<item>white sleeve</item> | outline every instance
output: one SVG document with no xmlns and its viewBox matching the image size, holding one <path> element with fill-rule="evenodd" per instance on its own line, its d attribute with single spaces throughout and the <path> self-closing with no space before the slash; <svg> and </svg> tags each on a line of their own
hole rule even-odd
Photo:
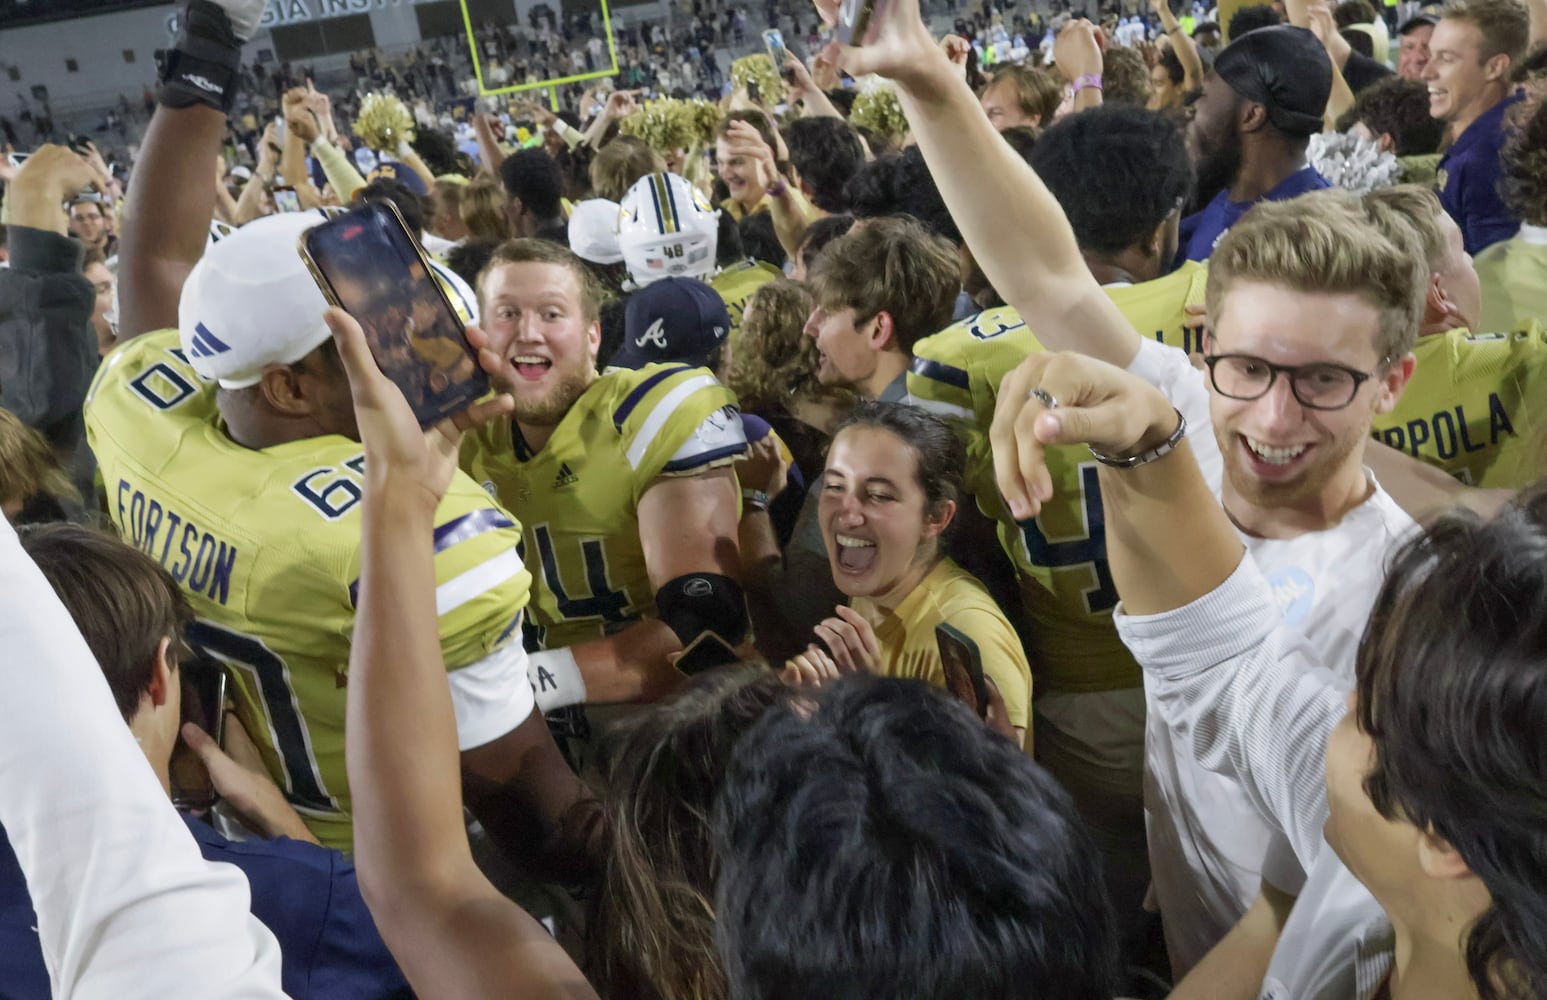
<svg viewBox="0 0 1547 1000">
<path fill-rule="evenodd" d="M 464 752 L 491 742 L 507 734 L 525 721 L 532 712 L 535 702 L 527 667 L 527 655 L 517 634 L 515 639 L 477 662 L 450 672 L 448 678 L 457 726 L 459 750 Z"/>
<path fill-rule="evenodd" d="M 1206 373 L 1194 367 L 1188 355 L 1182 350 L 1148 338 L 1141 338 L 1141 346 L 1127 370 L 1158 388 L 1184 417 L 1188 425 L 1187 438 L 1205 481 L 1217 497 L 1222 493 L 1223 461 L 1212 427 L 1208 386 Z"/>
<path fill-rule="evenodd" d="M 669 459 L 662 472 L 669 475 L 696 471 L 710 464 L 745 452 L 748 444 L 740 413 L 735 407 L 725 406 L 711 413 Z"/>
<path fill-rule="evenodd" d="M 1225 583 L 1190 605 L 1157 615 L 1129 616 L 1120 603 L 1114 615 L 1117 631 L 1146 673 L 1146 687 L 1166 726 L 1187 746 L 1200 766 L 1238 779 L 1259 811 L 1280 827 L 1304 870 L 1309 871 L 1324 844 L 1322 829 L 1328 813 L 1325 777 L 1326 740 L 1345 712 L 1344 696 L 1302 636 L 1284 625 L 1264 578 L 1248 553 Z"/>
<path fill-rule="evenodd" d="M 92 654 L 46 580 L 23 551 L 10 524 L 0 523 L 0 647 L 6 654 L 0 664 L 0 815 L 35 903 L 39 939 L 55 995 L 80 1000 L 169 997 L 189 994 L 229 1000 L 282 997 L 280 952 L 272 933 L 251 915 L 249 886 L 238 868 L 206 862 L 123 721 Z"/>
</svg>

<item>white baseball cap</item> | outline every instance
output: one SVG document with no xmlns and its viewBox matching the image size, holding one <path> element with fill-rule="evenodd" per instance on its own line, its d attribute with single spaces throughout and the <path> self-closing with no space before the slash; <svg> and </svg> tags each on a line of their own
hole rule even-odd
<svg viewBox="0 0 1547 1000">
<path fill-rule="evenodd" d="M 179 331 L 184 354 L 199 374 L 230 390 L 256 385 L 268 365 L 296 363 L 327 340 L 331 334 L 322 317 L 328 305 L 297 249 L 301 233 L 323 221 L 321 213 L 281 213 L 255 220 L 208 247 L 183 286 L 179 306 Z"/>
<path fill-rule="evenodd" d="M 618 237 L 619 203 L 604 199 L 590 199 L 573 205 L 568 223 L 568 237 L 572 251 L 582 259 L 600 264 L 620 263 L 624 258 Z"/>
</svg>

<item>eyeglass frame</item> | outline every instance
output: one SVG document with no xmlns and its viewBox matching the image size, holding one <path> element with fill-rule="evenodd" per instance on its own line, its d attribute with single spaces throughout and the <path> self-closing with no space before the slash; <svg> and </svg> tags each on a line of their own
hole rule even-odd
<svg viewBox="0 0 1547 1000">
<path fill-rule="evenodd" d="M 1276 364 L 1258 356 L 1237 352 L 1203 355 L 1203 360 L 1208 370 L 1210 382 L 1213 388 L 1226 398 L 1238 401 L 1253 401 L 1265 397 L 1272 389 L 1280 373 L 1287 373 L 1292 395 L 1301 406 L 1322 412 L 1335 412 L 1348 408 L 1354 401 L 1365 382 L 1377 376 L 1378 372 L 1366 372 L 1333 362 L 1314 362 L 1293 366 Z M 1346 401 L 1336 406 L 1326 406 L 1307 402 L 1298 391 L 1295 379 L 1301 371 L 1314 368 L 1333 369 L 1349 375 L 1354 379 L 1353 389 Z M 1245 359 L 1265 365 L 1270 373 L 1268 381 L 1261 392 L 1254 396 L 1244 397 L 1230 394 L 1219 387 L 1215 371 L 1216 362 L 1231 359 Z M 1378 368 L 1391 364 L 1391 358 L 1384 358 L 1378 364 Z"/>
</svg>

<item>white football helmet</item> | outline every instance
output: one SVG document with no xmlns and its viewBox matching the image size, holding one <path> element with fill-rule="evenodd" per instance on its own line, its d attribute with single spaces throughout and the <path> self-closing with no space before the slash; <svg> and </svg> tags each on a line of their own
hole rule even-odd
<svg viewBox="0 0 1547 1000">
<path fill-rule="evenodd" d="M 631 187 L 620 203 L 618 239 L 631 279 L 639 288 L 665 277 L 684 277 L 705 280 L 715 272 L 719 214 L 695 187 L 681 176 L 669 173 L 656 173 L 644 176 Z"/>
</svg>

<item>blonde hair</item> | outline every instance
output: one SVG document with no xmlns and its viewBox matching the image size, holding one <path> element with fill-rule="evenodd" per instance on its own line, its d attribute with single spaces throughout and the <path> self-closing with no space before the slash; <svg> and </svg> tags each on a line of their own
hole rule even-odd
<svg viewBox="0 0 1547 1000">
<path fill-rule="evenodd" d="M 1375 347 L 1384 364 L 1394 361 L 1412 351 L 1422 319 L 1430 271 L 1421 234 L 1395 207 L 1376 201 L 1364 202 L 1351 192 L 1330 188 L 1286 201 L 1259 203 L 1223 237 L 1210 257 L 1206 296 L 1208 315 L 1219 317 L 1223 298 L 1237 282 L 1253 281 L 1307 293 L 1352 294 L 1361 297 L 1379 312 Z"/>
<path fill-rule="evenodd" d="M 1421 240 L 1426 259 L 1432 271 L 1444 263 L 1450 251 L 1444 231 L 1439 224 L 1439 216 L 1444 210 L 1435 190 L 1418 184 L 1404 184 L 1388 188 L 1372 190 L 1363 196 L 1368 206 L 1372 203 L 1389 209 L 1412 227 Z M 1377 212 L 1371 219 L 1378 224 L 1384 220 L 1385 212 Z"/>
<path fill-rule="evenodd" d="M 619 135 L 610 141 L 597 152 L 589 167 L 589 175 L 595 197 L 620 202 L 637 180 L 650 174 L 666 172 L 665 160 L 642 139 L 627 135 Z"/>
<path fill-rule="evenodd" d="M 0 502 L 23 501 L 41 494 L 79 502 L 80 495 L 60 466 L 53 450 L 42 434 L 27 425 L 8 410 L 0 409 Z"/>
<path fill-rule="evenodd" d="M 472 238 L 493 240 L 501 242 L 513 238 L 514 233 L 505 210 L 506 200 L 505 192 L 498 182 L 485 178 L 480 178 L 471 182 L 462 190 L 459 208 L 460 215 Z"/>
<path fill-rule="evenodd" d="M 777 406 L 783 409 L 786 398 L 799 389 L 815 386 L 818 354 L 814 340 L 803 335 L 804 326 L 813 308 L 812 296 L 802 285 L 786 278 L 776 278 L 757 289 L 749 299 L 732 350 L 732 364 L 726 380 L 743 408 L 752 412 Z"/>
</svg>

